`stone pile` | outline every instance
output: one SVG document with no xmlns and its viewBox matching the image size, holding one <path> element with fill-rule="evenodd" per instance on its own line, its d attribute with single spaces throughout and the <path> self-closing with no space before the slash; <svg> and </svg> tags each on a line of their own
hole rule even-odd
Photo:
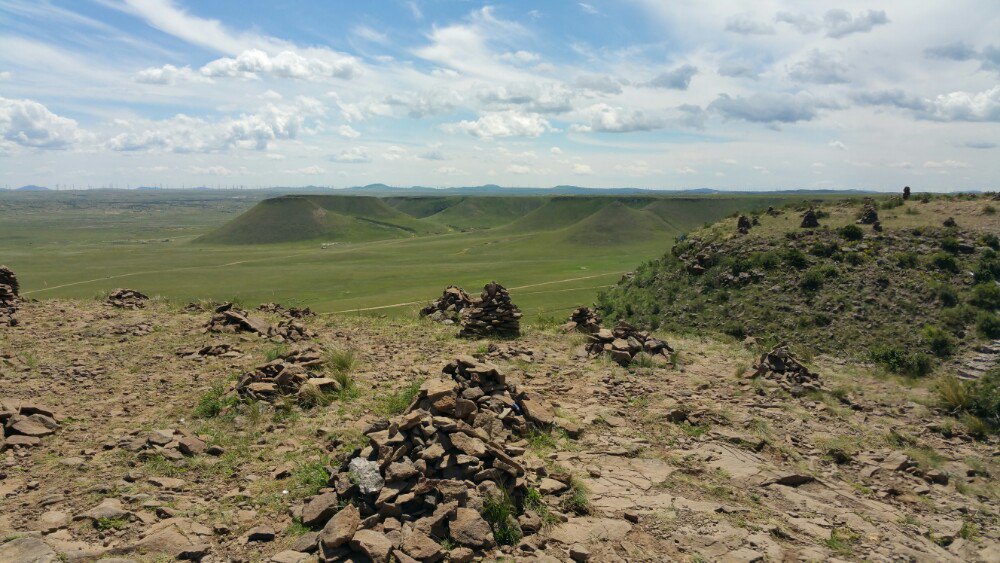
<svg viewBox="0 0 1000 563">
<path fill-rule="evenodd" d="M 748 234 L 752 226 L 751 221 L 744 215 L 740 215 L 738 219 L 737 225 L 737 229 L 738 233 L 743 234 Z"/>
<path fill-rule="evenodd" d="M 810 208 L 803 214 L 801 223 L 799 228 L 818 228 L 820 225 L 818 220 L 818 216 L 814 209 Z"/>
<path fill-rule="evenodd" d="M 908 185 L 903 188 L 903 196 L 902 196 L 904 200 L 908 200 L 910 198 L 911 194 L 911 189 Z"/>
<path fill-rule="evenodd" d="M 654 361 L 665 363 L 669 361 L 669 357 L 673 350 L 667 343 L 652 336 L 646 331 L 641 331 L 632 325 L 624 321 L 620 321 L 613 329 L 601 329 L 588 337 L 590 341 L 586 346 L 587 353 L 593 356 L 607 354 L 617 363 L 623 366 L 628 366 L 641 352 L 651 356 Z"/>
<path fill-rule="evenodd" d="M 225 343 L 207 345 L 197 349 L 186 349 L 177 351 L 176 355 L 186 359 L 198 359 L 208 357 L 215 357 L 236 358 L 242 356 L 242 351 L 237 348 L 233 345 Z"/>
<path fill-rule="evenodd" d="M 588 307 L 579 307 L 572 312 L 568 322 L 561 327 L 564 332 L 581 332 L 587 334 L 592 334 L 598 332 L 601 327 L 601 318 L 596 311 Z"/>
<path fill-rule="evenodd" d="M 18 322 L 16 315 L 20 298 L 19 297 L 19 284 L 15 274 L 7 266 L 0 266 L 0 326 L 16 326 Z"/>
<path fill-rule="evenodd" d="M 533 363 L 536 359 L 536 355 L 535 351 L 527 347 L 509 344 L 502 345 L 492 342 L 488 346 L 485 355 L 476 354 L 476 357 L 481 358 L 485 357 L 492 361 L 498 360 L 509 361 L 521 361 L 527 363 Z M 543 352 L 538 356 L 544 356 Z"/>
<path fill-rule="evenodd" d="M 341 386 L 336 380 L 324 377 L 312 369 L 323 365 L 325 360 L 321 351 L 313 347 L 298 347 L 242 376 L 236 386 L 236 392 L 242 397 L 271 402 L 282 396 L 299 394 L 304 397 L 310 393 L 326 393 L 338 391 Z"/>
<path fill-rule="evenodd" d="M 478 363 L 474 358 L 462 356 L 443 368 L 449 378 L 426 381 L 408 410 L 400 416 L 374 424 L 365 432 L 370 444 L 346 457 L 340 472 L 331 478 L 330 487 L 302 507 L 302 522 L 321 529 L 315 546 L 321 561 L 369 560 L 374 561 L 468 561 L 487 554 L 497 543 L 491 524 L 482 516 L 485 503 L 508 502 L 521 507 L 535 476 L 520 458 L 526 442 L 508 443 L 511 436 L 522 438 L 531 427 L 544 423 L 542 419 L 552 409 L 538 400 L 519 393 L 493 365 Z M 541 516 L 529 509 L 519 516 L 512 514 L 506 524 L 518 536 L 534 534 L 541 528 Z M 552 478 L 553 487 L 536 487 L 556 494 L 570 489 L 568 475 L 561 481 Z M 439 542 L 447 537 L 453 545 L 449 552 Z"/>
<path fill-rule="evenodd" d="M 144 308 L 149 298 L 144 294 L 135 290 L 119 288 L 115 290 L 108 296 L 107 300 L 113 307 L 118 308 L 134 310 Z"/>
<path fill-rule="evenodd" d="M 266 336 L 268 332 L 268 327 L 264 324 L 256 320 L 250 318 L 247 312 L 237 308 L 231 303 L 225 303 L 215 308 L 213 315 L 205 329 L 206 332 L 228 332 L 232 333 L 249 332 Z"/>
<path fill-rule="evenodd" d="M 516 305 L 512 302 L 508 291 L 501 285 L 495 282 L 491 282 L 485 286 L 480 296 L 473 300 L 471 304 L 462 310 L 460 337 L 515 336 L 520 335 L 520 321 L 522 314 Z"/>
<path fill-rule="evenodd" d="M 809 391 L 822 389 L 818 375 L 808 370 L 802 363 L 797 360 L 785 344 L 780 344 L 771 350 L 762 354 L 754 367 L 751 378 L 757 378 L 761 377 L 776 382 L 780 387 L 794 396 L 800 396 Z"/>
<path fill-rule="evenodd" d="M 0 452 L 9 449 L 34 447 L 40 445 L 41 438 L 54 434 L 59 428 L 58 417 L 53 410 L 36 404 L 26 403 L 5 399 L 0 401 L 0 423 L 4 431 L 0 434 Z"/>
<path fill-rule="evenodd" d="M 316 315 L 309 307 L 303 308 L 292 307 L 288 308 L 276 303 L 265 303 L 257 307 L 258 311 L 276 314 L 285 317 L 295 319 L 301 319 Z"/>
<path fill-rule="evenodd" d="M 307 339 L 315 338 L 318 334 L 293 318 L 289 318 L 278 322 L 278 325 L 271 325 L 267 331 L 267 336 L 271 339 L 280 342 L 300 342 Z"/>
<path fill-rule="evenodd" d="M 872 225 L 879 223 L 879 219 L 875 203 L 870 200 L 866 200 L 863 206 L 860 218 L 857 220 L 857 224 Z"/>
<path fill-rule="evenodd" d="M 957 223 L 953 217 L 948 217 L 943 223 L 944 228 L 945 227 L 952 228 L 957 227 Z"/>
<path fill-rule="evenodd" d="M 206 453 L 217 456 L 225 452 L 220 446 L 209 446 L 207 436 L 201 437 L 183 430 L 167 429 L 155 429 L 148 432 L 135 432 L 130 435 L 126 435 L 118 439 L 117 446 L 122 449 L 138 454 L 139 459 L 148 459 L 160 457 L 175 461 L 187 456 L 194 456 Z M 168 480 L 159 486 L 166 488 L 171 488 Z M 107 446 L 114 447 L 114 441 Z"/>
<path fill-rule="evenodd" d="M 450 324 L 457 322 L 460 318 L 461 311 L 472 304 L 472 298 L 460 287 L 453 285 L 449 285 L 443 292 L 440 297 L 422 309 L 419 313 L 421 317 L 429 317 L 435 321 Z"/>
</svg>

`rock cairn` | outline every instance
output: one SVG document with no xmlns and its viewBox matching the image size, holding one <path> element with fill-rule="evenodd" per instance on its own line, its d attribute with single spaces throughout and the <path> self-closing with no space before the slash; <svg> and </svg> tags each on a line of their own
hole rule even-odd
<svg viewBox="0 0 1000 563">
<path fill-rule="evenodd" d="M 752 226 L 750 219 L 744 215 L 740 215 L 738 219 L 737 225 L 737 229 L 738 233 L 743 234 L 748 234 Z"/>
<path fill-rule="evenodd" d="M 420 312 L 420 317 L 429 317 L 433 320 L 439 322 L 453 323 L 459 321 L 461 311 L 472 304 L 472 298 L 460 287 L 453 285 L 449 285 L 443 292 L 439 298 L 423 308 Z"/>
<path fill-rule="evenodd" d="M 520 321 L 522 314 L 516 305 L 512 302 L 508 291 L 501 285 L 495 282 L 491 282 L 485 286 L 480 296 L 473 300 L 471 304 L 463 309 L 461 315 L 461 322 L 462 326 L 459 337 L 514 336 L 520 335 Z"/>
<path fill-rule="evenodd" d="M 814 209 L 810 208 L 803 214 L 801 223 L 799 228 L 818 228 L 820 225 L 818 220 L 818 216 Z"/>
<path fill-rule="evenodd" d="M 148 300 L 148 296 L 135 290 L 120 288 L 115 290 L 108 296 L 107 300 L 113 307 L 118 308 L 134 310 L 144 308 Z"/>
<path fill-rule="evenodd" d="M 795 396 L 800 396 L 811 390 L 818 390 L 822 388 L 818 375 L 808 370 L 802 363 L 797 360 L 785 344 L 780 344 L 771 350 L 762 354 L 754 367 L 752 378 L 757 378 L 761 377 L 776 382 L 781 388 Z"/>
<path fill-rule="evenodd" d="M 875 203 L 869 199 L 864 202 L 860 218 L 857 220 L 857 224 L 872 225 L 879 222 L 879 219 Z"/>
<path fill-rule="evenodd" d="M 325 362 L 323 352 L 313 347 L 298 347 L 286 352 L 276 359 L 258 367 L 253 371 L 242 376 L 236 386 L 236 391 L 241 397 L 272 402 L 281 396 L 300 394 L 303 397 L 316 392 L 322 394 L 339 391 L 340 385 L 336 380 L 324 377 L 313 369 L 322 366 Z"/>
<path fill-rule="evenodd" d="M 248 332 L 266 336 L 268 333 L 268 327 L 262 323 L 250 318 L 247 312 L 237 308 L 231 303 L 225 303 L 215 308 L 213 315 L 205 329 L 206 332 L 227 332 L 231 333 Z"/>
<path fill-rule="evenodd" d="M 612 330 L 602 328 L 588 337 L 590 341 L 586 346 L 588 354 L 594 356 L 606 353 L 617 363 L 623 366 L 629 365 L 641 353 L 649 354 L 655 361 L 664 362 L 669 361 L 669 356 L 674 350 L 665 342 L 651 336 L 649 332 L 640 330 L 625 321 L 619 321 Z"/>
<path fill-rule="evenodd" d="M 340 472 L 331 478 L 330 489 L 309 501 L 302 509 L 302 521 L 321 529 L 316 546 L 321 561 L 354 560 L 362 555 L 373 561 L 468 561 L 485 554 L 497 544 L 492 527 L 482 516 L 485 502 L 508 502 L 521 507 L 534 475 L 520 458 L 524 442 L 507 443 L 512 436 L 523 437 L 530 427 L 543 424 L 550 407 L 517 391 L 493 365 L 479 363 L 472 357 L 460 357 L 443 368 L 448 378 L 425 381 L 408 410 L 398 417 L 376 423 L 365 432 L 370 444 L 347 456 Z M 515 531 L 513 540 L 541 529 L 541 517 L 529 509 L 519 517 L 512 516 L 504 525 Z M 447 552 L 437 541 L 447 537 L 457 546 Z M 569 491 L 570 485 L 554 480 L 553 492 Z"/>
<path fill-rule="evenodd" d="M 903 196 L 902 196 L 904 200 L 908 200 L 910 198 L 911 194 L 911 189 L 908 185 L 903 188 Z"/>
<path fill-rule="evenodd" d="M 18 323 L 16 316 L 20 300 L 19 295 L 19 284 L 14 272 L 5 266 L 0 266 L 0 326 L 16 326 Z"/>
<path fill-rule="evenodd" d="M 53 410 L 36 404 L 26 403 L 21 403 L 11 400 L 0 400 L 0 424 L 4 428 L 0 436 L 0 452 L 7 449 L 36 447 L 41 444 L 41 438 L 54 434 L 60 427 L 58 417 Z"/>
<path fill-rule="evenodd" d="M 601 318 L 596 311 L 588 307 L 579 307 L 572 312 L 568 322 L 561 327 L 564 332 L 580 332 L 586 334 L 593 334 L 599 331 L 601 327 Z"/>
<path fill-rule="evenodd" d="M 948 217 L 943 223 L 944 228 L 945 227 L 952 228 L 957 227 L 957 223 L 953 217 Z"/>
<path fill-rule="evenodd" d="M 276 303 L 264 303 L 257 307 L 258 311 L 276 314 L 285 317 L 295 319 L 301 319 L 316 315 L 309 307 L 303 308 L 292 307 L 288 308 Z"/>
<path fill-rule="evenodd" d="M 308 339 L 315 338 L 318 334 L 293 318 L 289 318 L 278 322 L 278 324 L 269 326 L 267 330 L 267 336 L 271 339 L 278 342 L 300 342 Z"/>
</svg>

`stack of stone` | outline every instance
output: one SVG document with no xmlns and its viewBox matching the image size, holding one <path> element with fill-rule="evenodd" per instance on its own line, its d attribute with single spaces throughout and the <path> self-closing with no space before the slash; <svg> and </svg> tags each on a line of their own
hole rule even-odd
<svg viewBox="0 0 1000 563">
<path fill-rule="evenodd" d="M 444 291 L 441 296 L 430 304 L 423 308 L 420 312 L 420 317 L 429 317 L 435 321 L 451 324 L 459 320 L 461 311 L 472 303 L 471 297 L 460 287 L 453 285 L 449 285 Z"/>
<path fill-rule="evenodd" d="M 737 230 L 739 234 L 748 234 L 752 226 L 751 221 L 744 215 L 740 215 L 738 219 L 737 226 Z"/>
<path fill-rule="evenodd" d="M 250 318 L 247 312 L 234 307 L 232 303 L 225 303 L 215 308 L 213 315 L 206 327 L 205 331 L 217 332 L 229 332 L 233 333 L 244 332 L 249 332 L 267 336 L 268 328 L 265 324 Z"/>
<path fill-rule="evenodd" d="M 810 208 L 803 214 L 801 223 L 799 228 L 818 228 L 820 225 L 818 220 L 818 216 L 814 209 Z"/>
<path fill-rule="evenodd" d="M 135 290 L 119 288 L 115 290 L 109 295 L 107 300 L 113 307 L 134 310 L 144 308 L 149 298 L 144 294 Z"/>
<path fill-rule="evenodd" d="M 546 409 L 539 401 L 520 396 L 495 367 L 467 357 L 454 360 L 444 370 L 451 378 L 425 381 L 411 407 L 401 416 L 375 424 L 365 432 L 370 444 L 348 455 L 340 472 L 332 477 L 329 489 L 308 502 L 301 511 L 302 520 L 322 529 L 315 544 L 321 561 L 369 560 L 374 561 L 470 561 L 476 557 L 486 556 L 496 544 L 491 525 L 482 517 L 484 502 L 507 500 L 520 507 L 534 476 L 519 457 L 524 452 L 523 441 L 518 446 L 506 442 L 511 435 L 522 436 L 536 423 L 531 414 Z M 540 530 L 540 516 L 527 509 L 522 516 L 510 515 L 507 525 L 527 536 Z M 558 493 L 571 489 L 567 482 L 553 481 L 557 486 L 545 489 Z M 437 542 L 448 537 L 453 548 L 448 552 Z"/>
<path fill-rule="evenodd" d="M 590 341 L 586 346 L 587 352 L 592 355 L 608 354 L 618 365 L 627 366 L 641 353 L 649 355 L 657 363 L 665 363 L 669 361 L 669 357 L 673 350 L 667 343 L 654 337 L 647 331 L 641 331 L 632 325 L 624 321 L 620 321 L 613 329 L 601 329 L 588 337 Z"/>
<path fill-rule="evenodd" d="M 601 318 L 596 311 L 588 307 L 579 307 L 571 313 L 569 321 L 561 327 L 564 332 L 581 332 L 587 334 L 593 334 L 599 331 L 601 327 Z"/>
<path fill-rule="evenodd" d="M 471 305 L 463 309 L 461 315 L 462 330 L 458 333 L 460 337 L 472 337 L 501 336 L 505 337 L 516 336 L 520 335 L 520 321 L 522 314 L 516 305 L 512 303 L 509 293 L 504 287 L 494 281 L 485 286 L 481 296 L 473 301 Z"/>
<path fill-rule="evenodd" d="M 292 307 L 288 308 L 276 303 L 265 303 L 257 307 L 258 311 L 273 313 L 287 318 L 300 319 L 315 315 L 309 307 L 303 308 Z"/>
<path fill-rule="evenodd" d="M 867 198 L 862 209 L 861 215 L 856 224 L 871 225 L 880 224 L 876 206 L 873 200 Z"/>
<path fill-rule="evenodd" d="M 312 347 L 294 348 L 272 361 L 260 366 L 253 371 L 242 376 L 235 387 L 239 395 L 256 400 L 273 401 L 280 396 L 299 394 L 303 396 L 312 393 L 326 393 L 335 392 L 340 389 L 340 385 L 336 380 L 324 377 L 311 369 L 322 366 L 325 362 L 322 352 Z"/>
<path fill-rule="evenodd" d="M 217 456 L 225 452 L 220 446 L 208 446 L 209 436 L 199 436 L 182 430 L 168 429 L 157 429 L 147 432 L 136 431 L 119 439 L 118 447 L 137 454 L 140 459 L 164 458 L 175 461 L 187 456 L 194 456 L 206 453 Z"/>
<path fill-rule="evenodd" d="M 809 391 L 822 389 L 818 375 L 810 371 L 794 357 L 786 344 L 780 344 L 770 351 L 763 354 L 754 366 L 754 371 L 751 377 L 755 378 L 762 377 L 776 382 L 781 388 L 795 396 L 800 396 Z"/>
<path fill-rule="evenodd" d="M 0 434 L 0 453 L 6 449 L 36 447 L 41 443 L 41 438 L 55 433 L 59 428 L 58 417 L 53 410 L 39 405 L 4 399 L 0 401 L 0 424 L 4 430 Z"/>
<path fill-rule="evenodd" d="M 18 323 L 16 316 L 19 302 L 19 284 L 15 274 L 7 266 L 0 266 L 0 326 L 16 326 Z"/>
<path fill-rule="evenodd" d="M 318 334 L 293 318 L 289 318 L 278 322 L 278 325 L 273 325 L 268 328 L 268 337 L 278 342 L 299 342 L 308 339 L 315 338 Z"/>
</svg>

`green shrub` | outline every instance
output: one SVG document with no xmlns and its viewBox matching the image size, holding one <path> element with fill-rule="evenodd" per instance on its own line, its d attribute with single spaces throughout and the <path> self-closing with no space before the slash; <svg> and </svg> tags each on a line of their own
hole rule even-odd
<svg viewBox="0 0 1000 563">
<path fill-rule="evenodd" d="M 903 268 L 914 268 L 918 266 L 919 258 L 915 252 L 903 252 L 895 255 L 895 261 L 898 267 Z"/>
<path fill-rule="evenodd" d="M 952 286 L 944 284 L 936 284 L 931 286 L 930 290 L 932 297 L 938 301 L 943 307 L 953 307 L 959 304 L 959 296 L 957 291 Z"/>
<path fill-rule="evenodd" d="M 771 251 L 756 253 L 751 257 L 751 263 L 755 266 L 765 270 L 773 270 L 779 267 L 781 263 L 781 256 L 776 252 Z"/>
<path fill-rule="evenodd" d="M 783 258 L 786 264 L 796 269 L 802 269 L 809 265 L 808 259 L 804 253 L 797 249 L 793 248 L 787 248 L 783 254 Z"/>
<path fill-rule="evenodd" d="M 907 352 L 900 348 L 887 345 L 879 345 L 872 348 L 869 352 L 869 359 L 889 372 L 910 377 L 920 377 L 929 374 L 932 370 L 932 362 L 929 355 L 919 352 Z"/>
<path fill-rule="evenodd" d="M 976 327 L 979 334 L 985 338 L 992 339 L 1000 338 L 1000 316 L 990 312 L 982 311 L 976 316 Z"/>
<path fill-rule="evenodd" d="M 799 286 L 803 291 L 814 292 L 822 288 L 825 278 L 823 270 L 814 267 L 803 274 L 799 282 Z"/>
<path fill-rule="evenodd" d="M 849 252 L 845 254 L 845 260 L 849 265 L 857 266 L 865 263 L 866 259 L 863 253 L 859 252 Z"/>
<path fill-rule="evenodd" d="M 934 267 L 940 270 L 955 273 L 959 270 L 957 262 L 954 256 L 945 252 L 939 252 L 929 256 L 929 263 Z"/>
<path fill-rule="evenodd" d="M 1000 368 L 994 368 L 978 380 L 965 382 L 953 377 L 944 378 L 938 382 L 936 389 L 940 406 L 952 414 L 958 415 L 963 413 L 972 417 L 984 424 L 986 431 L 995 432 L 1000 431 Z M 963 423 L 972 431 L 976 422 L 963 418 Z"/>
<path fill-rule="evenodd" d="M 942 250 L 951 254 L 957 254 L 959 251 L 960 244 L 958 240 L 954 237 L 946 237 L 941 240 L 940 245 Z"/>
<path fill-rule="evenodd" d="M 951 334 L 941 328 L 928 325 L 923 328 L 923 338 L 931 352 L 938 357 L 945 358 L 952 356 L 955 352 L 957 347 L 957 342 Z"/>
<path fill-rule="evenodd" d="M 996 281 L 1000 282 L 1000 260 L 995 256 L 984 256 L 978 262 L 974 274 L 975 283 L 980 284 Z M 995 254 L 992 250 L 988 252 Z"/>
<path fill-rule="evenodd" d="M 821 257 L 828 258 L 833 256 L 839 252 L 839 245 L 835 242 L 831 242 L 825 243 L 821 241 L 818 241 L 814 243 L 810 249 L 810 253 L 816 256 Z"/>
<path fill-rule="evenodd" d="M 846 240 L 851 241 L 856 241 L 861 240 L 864 236 L 864 231 L 860 226 L 852 224 L 839 228 L 837 233 Z"/>
<path fill-rule="evenodd" d="M 996 214 L 996 208 L 990 204 L 986 204 L 983 209 L 983 213 L 986 215 L 992 215 Z"/>
<path fill-rule="evenodd" d="M 498 545 L 516 545 L 521 539 L 523 534 L 516 517 L 516 510 L 507 492 L 501 488 L 502 496 L 488 495 L 483 499 L 482 516 L 488 522 Z"/>
<path fill-rule="evenodd" d="M 973 290 L 969 302 L 974 306 L 986 310 L 995 310 L 1000 309 L 1000 285 L 994 283 L 976 285 Z"/>
<path fill-rule="evenodd" d="M 982 236 L 980 240 L 985 245 L 994 250 L 1000 250 L 1000 236 L 993 233 L 989 233 Z"/>
<path fill-rule="evenodd" d="M 215 382 L 211 388 L 200 396 L 194 412 L 195 418 L 213 418 L 219 416 L 226 408 L 234 405 L 237 401 L 236 396 L 228 397 L 225 385 L 221 382 Z"/>
</svg>

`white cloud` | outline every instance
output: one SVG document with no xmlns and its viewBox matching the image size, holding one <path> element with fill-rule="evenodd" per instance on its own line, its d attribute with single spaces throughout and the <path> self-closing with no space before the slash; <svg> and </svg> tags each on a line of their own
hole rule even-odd
<svg viewBox="0 0 1000 563">
<path fill-rule="evenodd" d="M 771 174 L 771 171 L 767 168 L 762 166 L 756 165 L 751 167 L 753 168 L 751 169 L 761 174 L 767 175 Z"/>
<path fill-rule="evenodd" d="M 559 155 L 563 154 L 563 152 L 561 148 L 557 147 L 551 147 L 550 149 L 550 153 L 554 155 Z"/>
<path fill-rule="evenodd" d="M 782 93 L 757 93 L 745 97 L 739 96 L 733 97 L 723 93 L 707 107 L 728 119 L 736 119 L 760 123 L 792 123 L 814 120 L 821 110 L 839 108 L 837 104 L 816 98 L 804 92 L 796 95 Z"/>
<path fill-rule="evenodd" d="M 338 134 L 342 137 L 349 139 L 354 139 L 360 136 L 362 134 L 356 130 L 349 125 L 341 125 L 338 129 Z"/>
<path fill-rule="evenodd" d="M 698 73 L 698 68 L 689 64 L 685 64 L 669 71 L 663 72 L 643 85 L 650 87 L 680 90 L 687 90 L 693 77 Z"/>
<path fill-rule="evenodd" d="M 388 147 L 381 155 L 383 159 L 390 161 L 396 161 L 404 158 L 408 156 L 408 151 L 401 147 L 392 145 Z"/>
<path fill-rule="evenodd" d="M 9 71 L 3 71 L 1 72 L 0 73 L 0 80 L 10 80 L 12 77 L 12 73 Z"/>
<path fill-rule="evenodd" d="M 686 166 L 675 169 L 676 174 L 687 175 L 691 175 L 697 173 L 696 169 Z"/>
<path fill-rule="evenodd" d="M 446 130 L 465 132 L 473 136 L 485 139 L 491 139 L 499 137 L 537 137 L 547 132 L 556 130 L 547 120 L 536 113 L 523 113 L 512 110 L 484 114 L 474 121 L 463 120 L 457 123 L 445 125 Z"/>
<path fill-rule="evenodd" d="M 501 54 L 498 58 L 502 61 L 519 64 L 526 64 L 536 62 L 540 60 L 541 56 L 535 53 L 524 50 L 518 50 Z"/>
<path fill-rule="evenodd" d="M 970 164 L 966 162 L 951 160 L 946 160 L 942 161 L 927 161 L 923 163 L 923 168 L 936 169 L 954 169 L 969 168 Z"/>
<path fill-rule="evenodd" d="M 600 13 L 595 7 L 590 4 L 583 2 L 578 2 L 579 7 L 586 13 L 593 15 L 596 15 Z"/>
<path fill-rule="evenodd" d="M 809 53 L 805 59 L 791 66 L 789 70 L 789 76 L 795 81 L 820 84 L 838 84 L 850 82 L 849 72 L 850 68 L 836 57 L 828 53 L 824 53 L 814 49 Z"/>
<path fill-rule="evenodd" d="M 817 31 L 822 28 L 822 24 L 816 20 L 807 15 L 799 13 L 793 13 L 785 11 L 780 11 L 775 16 L 775 21 L 779 23 L 787 23 L 793 26 L 802 33 L 811 33 Z"/>
<path fill-rule="evenodd" d="M 274 153 L 269 153 L 264 156 L 269 160 L 278 161 L 286 160 L 286 156 L 282 154 Z"/>
<path fill-rule="evenodd" d="M 757 79 L 759 74 L 753 66 L 748 64 L 736 62 L 725 62 L 719 65 L 718 72 L 721 76 L 724 76 L 736 78 L 744 78 Z"/>
<path fill-rule="evenodd" d="M 367 148 L 363 146 L 356 146 L 340 151 L 339 153 L 328 156 L 329 160 L 339 163 L 358 164 L 371 162 L 371 157 Z"/>
<path fill-rule="evenodd" d="M 576 78 L 573 83 L 574 88 L 595 93 L 614 95 L 621 94 L 623 90 L 623 81 L 611 75 L 597 74 L 584 74 Z"/>
<path fill-rule="evenodd" d="M 273 56 L 259 49 L 249 49 L 234 57 L 225 57 L 209 62 L 199 70 L 204 77 L 251 78 L 258 78 L 262 75 L 270 75 L 276 77 L 314 81 L 332 78 L 349 79 L 362 74 L 361 66 L 354 57 L 328 52 L 323 58 L 315 57 L 305 57 L 293 51 L 283 51 Z"/>
<path fill-rule="evenodd" d="M 889 20 L 884 10 L 868 10 L 853 16 L 844 9 L 833 9 L 826 12 L 824 19 L 824 24 L 827 30 L 827 37 L 838 38 L 855 33 L 865 33 L 871 31 L 875 26 L 888 24 Z"/>
<path fill-rule="evenodd" d="M 125 131 L 110 138 L 105 144 L 110 150 L 126 152 L 142 151 L 175 152 L 179 153 L 224 151 L 231 148 L 266 149 L 272 141 L 296 138 L 300 132 L 310 130 L 309 123 L 325 114 L 325 109 L 319 101 L 309 97 L 299 97 L 294 104 L 277 105 L 269 103 L 255 112 L 213 122 L 181 114 L 165 120 L 119 120 L 116 124 Z"/>
<path fill-rule="evenodd" d="M 847 146 L 842 142 L 838 140 L 833 140 L 828 143 L 828 147 L 834 148 L 840 150 L 846 150 Z"/>
<path fill-rule="evenodd" d="M 748 14 L 740 14 L 729 17 L 726 21 L 725 31 L 745 35 L 772 35 L 776 32 L 772 25 L 754 20 Z"/>
<path fill-rule="evenodd" d="M 639 160 L 632 163 L 615 165 L 614 169 L 618 172 L 634 177 L 643 177 L 656 174 L 662 174 L 663 170 L 657 168 L 651 167 L 647 161 Z"/>
<path fill-rule="evenodd" d="M 462 176 L 469 174 L 464 170 L 450 166 L 441 166 L 435 169 L 436 173 L 449 176 Z"/>
<path fill-rule="evenodd" d="M 325 174 L 328 172 L 321 167 L 314 165 L 292 170 L 285 171 L 291 174 L 314 175 L 320 175 Z"/>
<path fill-rule="evenodd" d="M 630 110 L 620 107 L 612 106 L 605 103 L 600 103 L 592 106 L 584 112 L 589 115 L 589 123 L 585 125 L 574 125 L 573 130 L 579 132 L 610 132 L 619 133 L 641 131 L 648 131 L 664 127 L 664 120 L 649 116 L 640 110 Z"/>
<path fill-rule="evenodd" d="M 136 82 L 148 84 L 174 85 L 179 83 L 190 82 L 211 82 L 210 79 L 194 71 L 189 66 L 178 67 L 168 64 L 161 67 L 151 67 L 143 70 L 137 73 L 134 78 Z"/>
<path fill-rule="evenodd" d="M 0 97 L 0 136 L 4 140 L 0 145 L 11 143 L 25 147 L 44 149 L 66 149 L 82 140 L 87 135 L 79 129 L 75 120 L 57 115 L 42 104 L 29 99 L 11 99 Z"/>
<path fill-rule="evenodd" d="M 213 166 L 204 167 L 192 166 L 189 170 L 195 174 L 228 177 L 244 175 L 248 173 L 247 169 L 242 167 L 234 170 L 221 165 L 217 165 Z"/>
<path fill-rule="evenodd" d="M 352 29 L 351 33 L 355 36 L 370 42 L 382 44 L 387 43 L 389 39 L 386 33 L 377 31 L 366 25 L 358 25 Z"/>
<path fill-rule="evenodd" d="M 595 174 L 591 166 L 587 164 L 581 163 L 574 163 L 572 167 L 573 173 L 577 175 L 590 175 Z"/>
<path fill-rule="evenodd" d="M 996 122 L 1000 121 L 1000 84 L 987 91 L 973 93 L 961 91 L 940 95 L 931 101 L 927 110 L 921 113 L 929 119 L 944 121 Z"/>
<path fill-rule="evenodd" d="M 508 173 L 519 174 L 529 174 L 534 172 L 532 168 L 527 165 L 515 164 L 511 164 L 507 166 L 506 170 Z"/>
</svg>

